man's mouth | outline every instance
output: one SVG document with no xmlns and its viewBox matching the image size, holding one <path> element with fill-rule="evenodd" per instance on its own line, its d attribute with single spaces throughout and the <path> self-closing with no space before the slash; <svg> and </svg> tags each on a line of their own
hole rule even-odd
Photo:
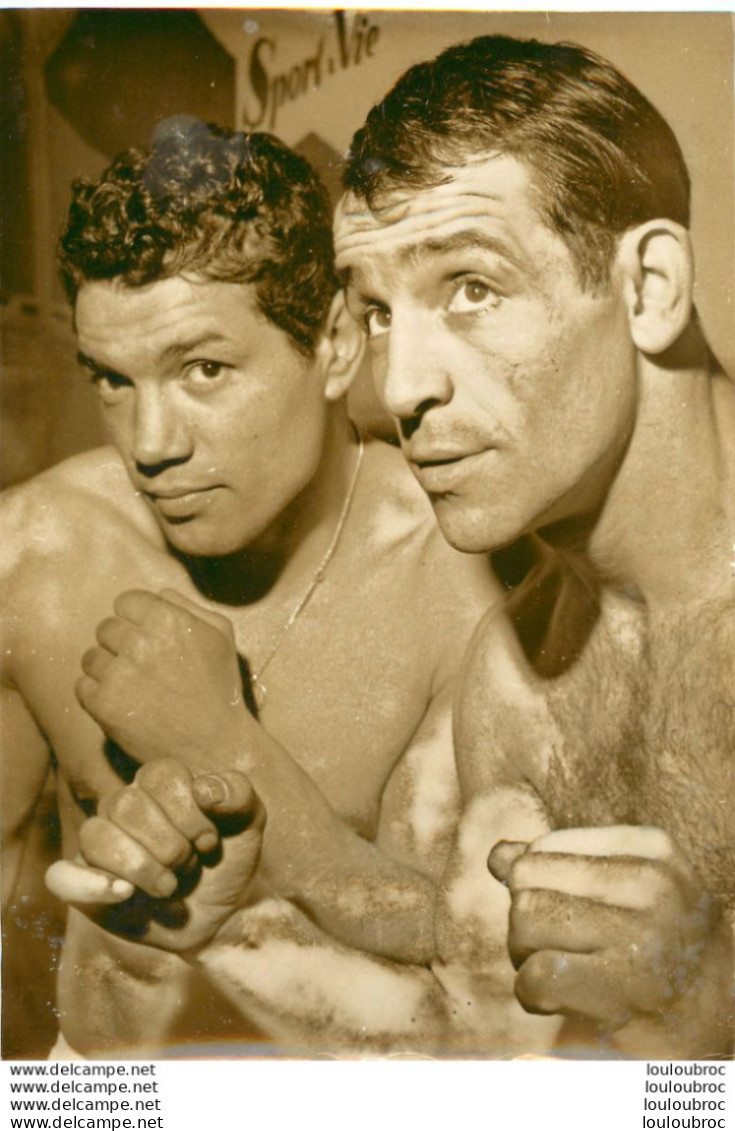
<svg viewBox="0 0 735 1131">
<path fill-rule="evenodd" d="M 450 492 L 459 486 L 466 476 L 471 474 L 478 461 L 488 454 L 488 449 L 477 452 L 450 454 L 438 454 L 429 458 L 418 458 L 412 457 L 409 461 L 415 476 L 427 494 L 436 495 Z"/>
<path fill-rule="evenodd" d="M 196 487 L 188 486 L 151 490 L 143 490 L 143 493 L 157 510 L 167 519 L 174 521 L 180 521 L 193 517 L 211 504 L 214 494 L 218 489 L 218 484 L 210 487 Z"/>
<path fill-rule="evenodd" d="M 453 464 L 465 458 L 465 456 L 455 456 L 445 458 L 414 461 L 419 468 L 444 466 Z"/>
</svg>

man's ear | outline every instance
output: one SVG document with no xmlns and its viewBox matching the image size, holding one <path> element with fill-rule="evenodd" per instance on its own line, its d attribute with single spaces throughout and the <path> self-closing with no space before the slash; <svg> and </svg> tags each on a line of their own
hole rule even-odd
<svg viewBox="0 0 735 1131">
<path fill-rule="evenodd" d="M 358 370 L 365 347 L 365 336 L 359 325 L 346 308 L 344 293 L 341 289 L 335 296 L 332 302 L 322 342 L 320 346 L 325 367 L 325 395 L 328 400 L 333 401 L 339 400 L 347 391 Z"/>
<path fill-rule="evenodd" d="M 619 243 L 617 263 L 623 274 L 624 290 L 633 342 L 642 353 L 659 354 L 673 345 L 685 330 L 691 318 L 692 308 L 693 264 L 689 233 L 681 225 L 666 219 L 655 219 L 625 233 Z"/>
</svg>

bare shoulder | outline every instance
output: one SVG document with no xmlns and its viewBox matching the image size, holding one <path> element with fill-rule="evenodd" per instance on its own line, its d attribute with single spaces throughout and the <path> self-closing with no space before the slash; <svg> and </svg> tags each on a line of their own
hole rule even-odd
<svg viewBox="0 0 735 1131">
<path fill-rule="evenodd" d="M 6 579 L 27 568 L 30 563 L 40 559 L 57 558 L 71 551 L 77 554 L 89 544 L 100 544 L 108 530 L 137 528 L 142 536 L 153 536 L 154 526 L 130 484 L 121 461 L 113 449 L 103 448 L 75 456 L 4 492 L 0 504 L 3 535 L 0 566 Z"/>
<path fill-rule="evenodd" d="M 14 625 L 22 626 L 28 611 L 43 604 L 52 612 L 59 598 L 83 587 L 83 580 L 93 569 L 102 576 L 117 553 L 138 541 L 155 539 L 157 535 L 153 521 L 131 487 L 122 464 L 113 450 L 104 448 L 74 457 L 5 492 L 0 503 L 0 575 L 3 597 L 2 621 L 4 637 L 12 634 Z"/>
</svg>

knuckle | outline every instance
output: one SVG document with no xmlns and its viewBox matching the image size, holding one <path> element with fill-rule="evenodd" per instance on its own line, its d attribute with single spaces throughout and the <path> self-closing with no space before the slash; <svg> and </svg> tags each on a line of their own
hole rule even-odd
<svg viewBox="0 0 735 1131">
<path fill-rule="evenodd" d="M 532 854 L 528 853 L 516 859 L 509 869 L 508 880 L 509 886 L 512 891 L 518 891 L 518 898 L 520 898 L 521 891 L 530 887 L 533 882 L 538 870 L 538 861 L 533 859 Z"/>
<path fill-rule="evenodd" d="M 120 645 L 121 652 L 124 652 L 125 657 L 135 665 L 140 666 L 145 664 L 150 654 L 150 647 L 149 642 L 145 635 L 138 630 L 131 628 L 125 632 L 124 639 Z"/>
<path fill-rule="evenodd" d="M 528 892 L 522 892 L 512 900 L 509 918 L 508 943 L 511 954 L 517 957 L 523 956 L 533 949 L 532 942 L 533 919 L 531 912 L 532 901 Z"/>
<path fill-rule="evenodd" d="M 104 619 L 98 624 L 95 634 L 98 641 L 101 641 L 108 636 L 111 632 L 115 632 L 120 624 L 119 620 L 116 618 L 109 617 Z"/>
<path fill-rule="evenodd" d="M 95 683 L 85 674 L 77 679 L 74 685 L 75 696 L 82 706 L 86 708 L 92 706 L 94 702 L 96 687 Z"/>
<path fill-rule="evenodd" d="M 640 870 L 637 886 L 639 915 L 656 924 L 661 928 L 675 921 L 684 914 L 686 901 L 678 875 L 664 864 L 657 861 L 643 865 Z"/>
<path fill-rule="evenodd" d="M 108 825 L 105 819 L 97 816 L 87 819 L 79 829 L 79 841 L 81 852 L 89 862 L 93 862 L 99 852 L 108 832 Z"/>
<path fill-rule="evenodd" d="M 671 940 L 658 922 L 648 925 L 640 932 L 637 942 L 632 943 L 638 950 L 630 952 L 636 959 L 639 968 L 645 969 L 650 976 L 656 977 L 665 972 L 668 965 L 668 954 Z"/>
<path fill-rule="evenodd" d="M 97 653 L 97 647 L 93 647 L 86 650 L 83 654 L 81 660 L 81 665 L 84 672 L 89 674 L 94 658 Z"/>
<path fill-rule="evenodd" d="M 120 789 L 111 796 L 106 808 L 106 815 L 114 822 L 118 824 L 125 824 L 133 820 L 139 811 L 140 805 L 140 799 L 133 786 Z"/>
<path fill-rule="evenodd" d="M 516 977 L 515 986 L 516 997 L 525 1010 L 530 1012 L 547 1013 L 555 1012 L 558 1007 L 558 980 L 564 972 L 565 955 L 554 955 L 548 952 L 538 952 L 524 962 Z"/>
<path fill-rule="evenodd" d="M 154 597 L 151 602 L 146 612 L 146 624 L 149 628 L 157 633 L 168 634 L 184 631 L 191 618 L 190 614 L 185 610 L 160 597 Z"/>
<path fill-rule="evenodd" d="M 676 893 L 676 884 L 672 875 L 660 868 L 654 867 L 648 870 L 645 887 L 648 902 L 651 907 L 670 909 L 674 897 Z"/>
<path fill-rule="evenodd" d="M 534 905 L 536 901 L 533 890 L 525 889 L 518 892 L 513 899 L 511 913 L 511 917 L 520 923 L 522 923 L 533 914 Z"/>
<path fill-rule="evenodd" d="M 113 609 L 116 615 L 125 617 L 134 612 L 138 607 L 145 594 L 137 590 L 127 590 L 117 596 L 113 604 Z"/>
<path fill-rule="evenodd" d="M 171 788 L 174 784 L 183 780 L 188 780 L 190 776 L 188 772 L 182 764 L 171 758 L 159 758 L 148 762 L 139 769 L 136 775 L 135 782 L 148 792 L 156 792 L 161 789 Z"/>
<path fill-rule="evenodd" d="M 106 818 L 112 813 L 120 795 L 127 790 L 128 786 L 122 786 L 108 791 L 100 798 L 97 810 L 97 815 Z"/>
<path fill-rule="evenodd" d="M 99 684 L 94 688 L 88 683 L 87 706 L 95 719 L 101 725 L 111 734 L 110 728 L 116 720 L 119 709 L 116 692 L 110 689 L 109 684 Z"/>
<path fill-rule="evenodd" d="M 156 855 L 159 862 L 167 868 L 178 868 L 187 862 L 191 855 L 191 846 L 188 840 L 180 833 L 172 830 L 169 837 L 165 841 L 161 841 L 160 848 Z"/>
</svg>

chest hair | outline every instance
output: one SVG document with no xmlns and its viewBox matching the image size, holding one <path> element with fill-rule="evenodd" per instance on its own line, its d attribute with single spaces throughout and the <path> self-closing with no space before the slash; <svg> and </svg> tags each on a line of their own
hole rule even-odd
<svg viewBox="0 0 735 1131">
<path fill-rule="evenodd" d="M 731 908 L 735 903 L 735 626 L 734 605 L 701 605 L 673 617 L 655 620 L 642 606 L 604 610 L 579 660 L 564 676 L 548 683 L 548 706 L 561 738 L 549 761 L 544 800 L 555 828 L 615 824 L 653 825 L 668 830 L 696 867 L 709 890 Z"/>
</svg>

